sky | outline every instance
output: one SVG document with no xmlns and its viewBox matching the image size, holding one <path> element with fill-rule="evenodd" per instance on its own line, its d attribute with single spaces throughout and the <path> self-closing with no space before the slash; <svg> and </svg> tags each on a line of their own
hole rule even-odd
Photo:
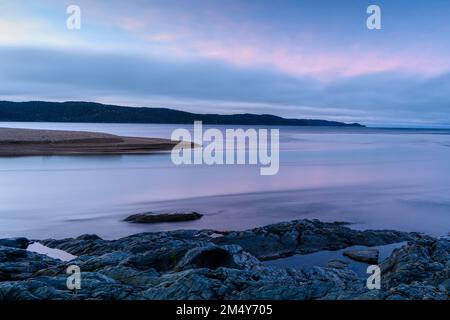
<svg viewBox="0 0 450 320">
<path fill-rule="evenodd" d="M 292 118 L 315 118 L 360 123 L 376 126 L 450 127 L 450 0 L 421 1 L 401 0 L 193 0 L 94 0 L 0 0 L 0 100 L 24 101 L 35 100 L 63 101 L 72 100 L 92 101 L 131 106 L 166 107 L 199 113 L 245 113 L 272 114 Z M 366 25 L 367 7 L 373 3 L 381 8 L 381 30 L 369 30 Z M 69 30 L 66 26 L 68 5 L 78 5 L 81 10 L 81 30 Z"/>
</svg>

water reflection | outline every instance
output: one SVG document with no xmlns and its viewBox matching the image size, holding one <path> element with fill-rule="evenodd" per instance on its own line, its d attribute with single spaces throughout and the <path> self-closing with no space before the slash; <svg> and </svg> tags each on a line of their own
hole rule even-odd
<svg viewBox="0 0 450 320">
<path fill-rule="evenodd" d="M 281 128 L 281 168 L 277 176 L 259 176 L 259 166 L 172 166 L 169 154 L 138 156 L 89 156 L 0 158 L 0 237 L 21 236 L 37 238 L 75 236 L 85 233 L 95 233 L 108 239 L 143 231 L 189 228 L 210 228 L 224 230 L 241 229 L 298 218 L 318 218 L 329 221 L 340 220 L 354 222 L 356 228 L 390 228 L 444 235 L 450 230 L 450 147 L 449 131 L 425 131 L 298 128 Z M 174 127 L 166 125 L 56 124 L 0 123 L 0 126 L 97 131 L 133 136 L 169 137 Z M 127 224 L 121 221 L 129 213 L 152 211 L 195 210 L 206 214 L 201 220 L 187 223 L 144 226 Z"/>
</svg>

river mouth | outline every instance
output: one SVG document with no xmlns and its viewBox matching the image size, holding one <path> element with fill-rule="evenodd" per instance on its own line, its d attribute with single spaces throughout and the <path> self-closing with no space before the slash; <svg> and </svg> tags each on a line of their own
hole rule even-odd
<svg viewBox="0 0 450 320">
<path fill-rule="evenodd" d="M 61 156 L 14 158 L 0 158 L 0 233 L 4 237 L 25 237 L 35 239 L 76 237 L 84 233 L 96 234 L 105 239 L 115 239 L 141 232 L 154 232 L 184 229 L 243 230 L 280 222 L 298 219 L 318 219 L 324 221 L 347 221 L 356 229 L 388 229 L 413 232 L 421 232 L 434 236 L 442 236 L 448 234 L 450 199 L 450 131 L 358 129 L 282 127 L 280 131 L 280 170 L 276 176 L 263 176 L 259 175 L 259 166 L 243 165 L 217 166 L 174 166 L 169 154 L 113 156 Z M 123 136 L 169 138 L 176 125 L 30 123 L 0 123 L 2 127 L 10 126 L 30 128 L 102 132 Z M 123 219 L 131 214 L 150 212 L 179 212 L 196 211 L 205 216 L 197 221 L 140 226 L 123 223 Z M 229 126 L 218 126 L 223 130 Z"/>
</svg>

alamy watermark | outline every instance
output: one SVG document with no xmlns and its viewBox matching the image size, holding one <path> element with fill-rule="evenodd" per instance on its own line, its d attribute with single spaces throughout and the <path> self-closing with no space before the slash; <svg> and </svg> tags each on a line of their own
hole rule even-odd
<svg viewBox="0 0 450 320">
<path fill-rule="evenodd" d="M 68 30 L 80 30 L 81 28 L 81 8 L 77 5 L 71 5 L 67 7 L 66 12 L 69 15 L 66 21 L 66 26 Z"/>
<path fill-rule="evenodd" d="M 274 175 L 278 173 L 279 169 L 279 129 L 256 129 L 250 128 L 245 130 L 240 128 L 236 129 L 226 129 L 225 133 L 217 128 L 210 128 L 203 131 L 203 126 L 201 121 L 195 121 L 194 126 L 193 137 L 189 130 L 181 128 L 174 130 L 171 136 L 172 141 L 181 141 L 172 151 L 171 157 L 172 161 L 175 165 L 198 165 L 202 164 L 211 165 L 260 165 L 260 175 Z M 195 144 L 193 147 L 185 145 L 187 141 L 191 141 Z"/>
<path fill-rule="evenodd" d="M 366 25 L 369 30 L 380 30 L 381 28 L 381 10 L 380 6 L 376 5 L 370 5 L 367 9 L 367 14 L 370 14 L 366 21 Z"/>
<path fill-rule="evenodd" d="M 379 266 L 377 265 L 370 265 L 367 269 L 366 273 L 370 275 L 367 279 L 366 281 L 366 285 L 369 290 L 380 290 L 381 288 L 381 270 Z"/>
<path fill-rule="evenodd" d="M 69 15 L 66 21 L 66 26 L 68 30 L 81 30 L 81 9 L 79 5 L 71 4 L 66 9 L 66 14 Z M 369 30 L 381 30 L 381 10 L 380 6 L 372 4 L 367 7 L 366 13 L 370 15 L 366 21 L 366 25 Z"/>
<path fill-rule="evenodd" d="M 68 289 L 72 291 L 76 291 L 81 289 L 81 271 L 79 266 L 75 265 L 71 265 L 66 269 L 66 273 L 69 274 L 69 275 L 66 281 L 66 285 Z"/>
</svg>

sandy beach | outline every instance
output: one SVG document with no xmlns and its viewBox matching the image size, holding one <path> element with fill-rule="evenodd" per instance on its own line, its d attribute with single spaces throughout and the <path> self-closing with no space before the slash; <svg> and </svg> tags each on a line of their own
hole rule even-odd
<svg viewBox="0 0 450 320">
<path fill-rule="evenodd" d="M 178 143 L 167 139 L 130 137 L 125 137 L 104 133 L 100 133 L 77 131 L 47 130 L 24 129 L 8 128 L 0 128 L 0 156 L 27 156 L 50 155 L 86 155 L 117 154 L 145 154 L 170 150 Z"/>
</svg>

